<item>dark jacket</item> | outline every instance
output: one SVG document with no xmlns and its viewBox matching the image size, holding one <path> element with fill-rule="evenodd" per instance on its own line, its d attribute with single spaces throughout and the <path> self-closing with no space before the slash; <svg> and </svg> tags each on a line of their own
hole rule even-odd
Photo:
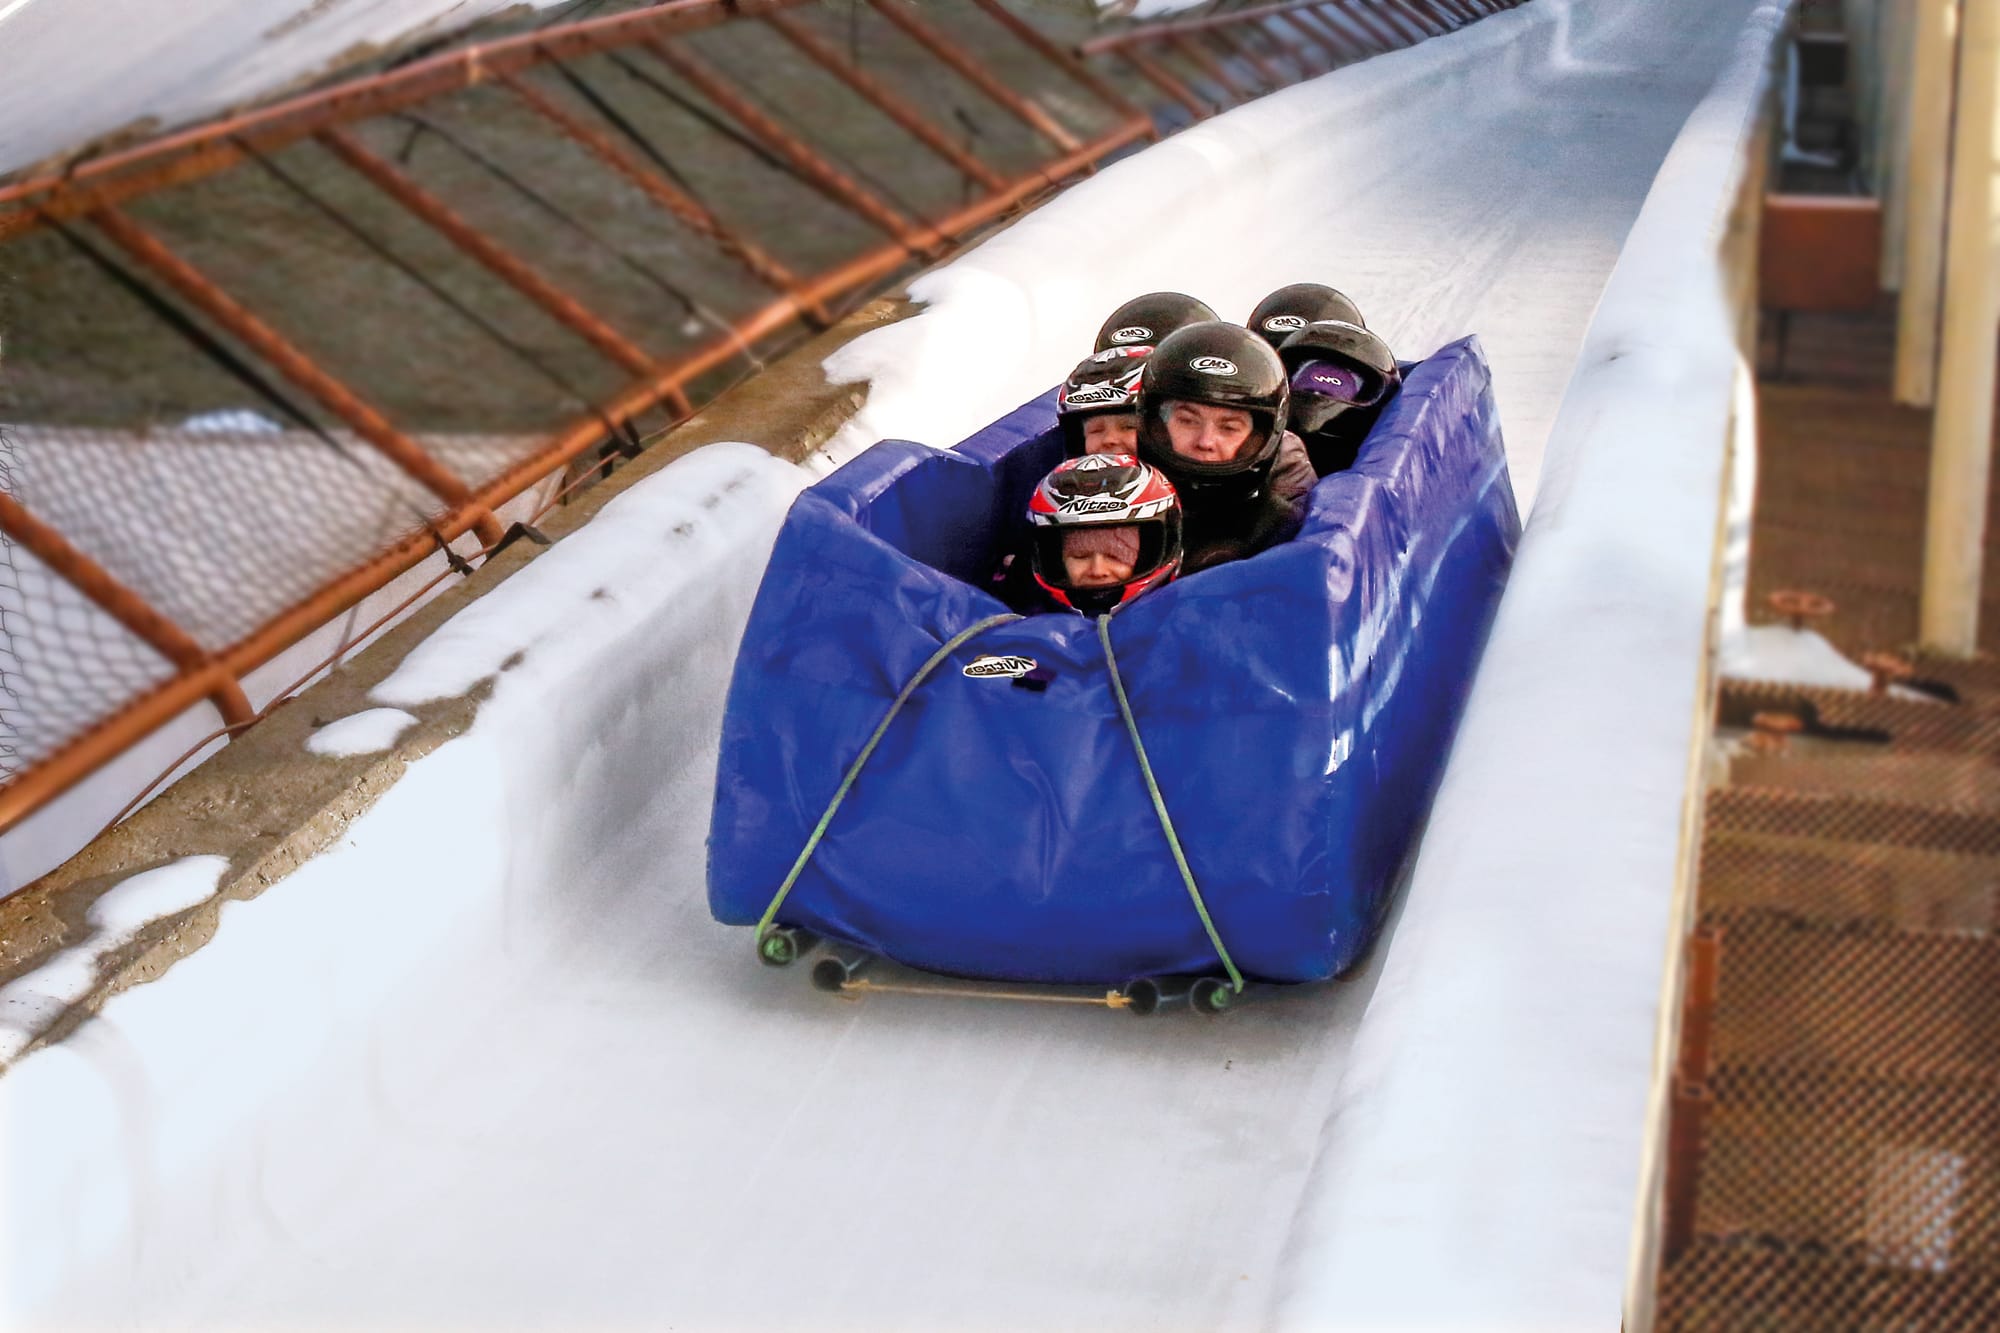
<svg viewBox="0 0 2000 1333">
<path fill-rule="evenodd" d="M 1310 492 L 1317 479 L 1304 446 L 1296 434 L 1286 432 L 1266 485 L 1258 486 L 1233 478 L 1220 483 L 1175 481 L 1181 488 L 1184 517 L 1184 574 L 1254 554 L 1296 535 L 1303 523 Z"/>
</svg>

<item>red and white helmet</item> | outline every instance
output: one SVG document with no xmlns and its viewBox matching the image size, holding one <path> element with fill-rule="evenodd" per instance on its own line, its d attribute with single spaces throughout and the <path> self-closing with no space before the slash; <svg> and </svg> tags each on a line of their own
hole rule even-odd
<svg viewBox="0 0 2000 1333">
<path fill-rule="evenodd" d="M 1058 603 L 1087 615 L 1103 614 L 1176 577 L 1183 554 L 1181 504 L 1175 488 L 1163 473 L 1136 457 L 1122 454 L 1096 454 L 1067 459 L 1038 484 L 1029 506 L 1033 577 Z M 1130 573 L 1113 583 L 1074 584 L 1064 558 L 1066 547 L 1080 546 L 1113 552 L 1130 563 Z"/>
</svg>

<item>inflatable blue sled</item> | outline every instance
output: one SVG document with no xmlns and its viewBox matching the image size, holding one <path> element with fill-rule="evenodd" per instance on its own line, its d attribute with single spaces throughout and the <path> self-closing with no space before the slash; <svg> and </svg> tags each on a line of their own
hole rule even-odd
<svg viewBox="0 0 2000 1333">
<path fill-rule="evenodd" d="M 1051 394 L 1026 405 L 950 452 L 894 440 L 877 445 L 798 497 L 780 532 L 738 654 L 724 721 L 708 863 L 710 910 L 724 924 L 791 928 L 933 972 L 1019 982 L 1111 984 L 1175 975 L 1301 983 L 1341 973 L 1365 952 L 1429 805 L 1520 533 L 1489 376 L 1477 339 L 1466 338 L 1412 368 L 1350 470 L 1319 481 L 1297 539 L 1152 591 L 1101 623 L 1072 614 L 1013 617 L 984 587 L 999 554 L 1020 538 L 1031 488 L 1061 457 Z"/>
</svg>

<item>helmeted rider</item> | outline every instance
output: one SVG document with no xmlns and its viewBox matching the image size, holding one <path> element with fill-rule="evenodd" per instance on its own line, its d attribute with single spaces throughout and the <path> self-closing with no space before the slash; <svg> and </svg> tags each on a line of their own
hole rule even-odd
<svg viewBox="0 0 2000 1333">
<path fill-rule="evenodd" d="M 1173 579 L 1181 569 L 1183 550 L 1182 507 L 1174 486 L 1160 471 L 1132 455 L 1092 454 L 1063 461 L 1039 483 L 1029 503 L 1030 559 L 1034 579 L 1052 609 L 1066 609 L 1092 616 L 1104 614 Z"/>
<path fill-rule="evenodd" d="M 1154 346 L 1174 331 L 1195 323 L 1218 319 L 1212 307 L 1194 298 L 1177 292 L 1153 292 L 1128 300 L 1113 311 L 1100 327 L 1093 350 L 1100 352 L 1112 347 Z"/>
<path fill-rule="evenodd" d="M 1275 349 L 1289 336 L 1313 322 L 1339 320 L 1365 329 L 1366 324 L 1357 305 L 1345 294 L 1327 285 L 1307 282 L 1290 284 L 1272 292 L 1259 302 L 1245 324 Z"/>
<path fill-rule="evenodd" d="M 1288 432 L 1289 380 L 1276 353 L 1257 336 L 1238 325 L 1215 321 L 1189 326 L 1167 337 L 1146 361 L 1137 398 L 1140 457 L 1165 473 L 1179 492 L 1184 513 L 1185 573 L 1253 554 L 1296 534 L 1303 520 L 1308 495 L 1316 479 L 1299 440 Z"/>
<path fill-rule="evenodd" d="M 1143 363 L 1152 350 L 1150 344 L 1105 348 L 1080 362 L 1059 390 L 1057 412 L 1062 431 L 1065 456 L 1073 458 L 1088 453 L 1137 453 L 1137 418 L 1134 404 Z"/>
<path fill-rule="evenodd" d="M 1291 421 L 1304 440 L 1313 467 L 1321 476 L 1351 467 L 1362 444 L 1388 402 L 1401 387 L 1402 375 L 1392 351 L 1380 337 L 1356 324 L 1340 321 L 1317 321 L 1289 335 L 1278 351 L 1289 377 L 1292 394 Z"/>
</svg>

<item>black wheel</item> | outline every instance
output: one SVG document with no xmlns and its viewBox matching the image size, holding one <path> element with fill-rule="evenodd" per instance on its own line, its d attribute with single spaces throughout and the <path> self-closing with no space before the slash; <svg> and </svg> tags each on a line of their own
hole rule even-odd
<svg viewBox="0 0 2000 1333">
<path fill-rule="evenodd" d="M 837 993 L 844 989 L 849 981 L 859 976 L 867 967 L 870 961 L 868 955 L 833 953 L 818 960 L 811 971 L 811 982 L 816 989 L 831 993 Z"/>
<path fill-rule="evenodd" d="M 1186 1000 L 1190 992 L 1190 983 L 1187 977 L 1142 977 L 1129 982 L 1121 989 L 1128 1011 L 1137 1016 L 1148 1016 L 1162 1008 Z"/>
<path fill-rule="evenodd" d="M 1195 982 L 1190 993 L 1190 1000 L 1196 1011 L 1205 1015 L 1214 1016 L 1225 1012 L 1240 998 L 1224 978 L 1202 978 Z"/>
<path fill-rule="evenodd" d="M 757 941 L 758 958 L 766 965 L 780 967 L 790 965 L 812 949 L 818 938 L 809 932 L 791 927 L 778 926 L 767 930 Z"/>
</svg>

